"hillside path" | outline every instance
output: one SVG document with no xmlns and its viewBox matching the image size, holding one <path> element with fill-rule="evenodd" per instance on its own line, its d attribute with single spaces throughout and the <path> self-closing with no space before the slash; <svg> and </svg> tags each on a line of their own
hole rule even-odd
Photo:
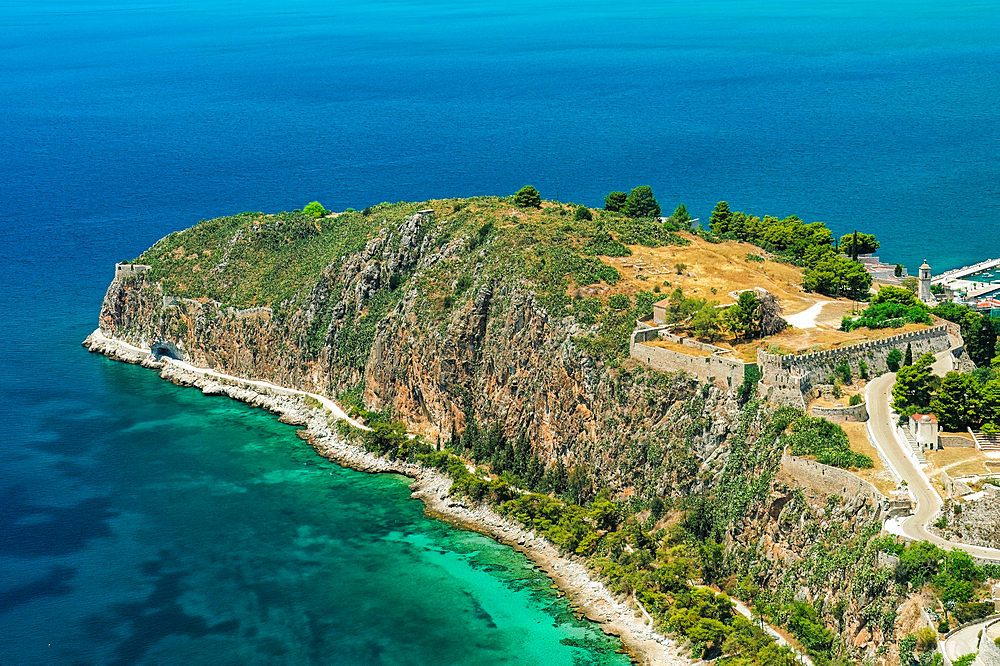
<svg viewBox="0 0 1000 666">
<path fill-rule="evenodd" d="M 198 375 L 230 381 L 235 383 L 253 386 L 278 395 L 293 396 L 309 396 L 320 402 L 331 414 L 334 418 L 345 420 L 353 426 L 365 430 L 371 430 L 359 421 L 350 417 L 336 402 L 322 395 L 280 386 L 261 380 L 253 380 L 223 373 L 207 368 L 199 367 L 178 359 L 162 356 L 159 360 Z M 143 356 L 152 356 L 151 351 L 130 344 L 119 339 L 106 336 L 101 329 L 97 328 L 91 336 L 95 341 L 110 342 Z"/>
<path fill-rule="evenodd" d="M 802 312 L 785 317 L 785 320 L 792 326 L 799 329 L 815 328 L 817 319 L 824 305 L 832 301 L 818 301 L 810 307 Z"/>
</svg>

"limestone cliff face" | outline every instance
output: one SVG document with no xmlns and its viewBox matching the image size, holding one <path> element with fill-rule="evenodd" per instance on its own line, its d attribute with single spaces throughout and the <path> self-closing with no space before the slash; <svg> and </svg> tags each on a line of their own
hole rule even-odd
<svg viewBox="0 0 1000 666">
<path fill-rule="evenodd" d="M 613 369 L 579 352 L 572 339 L 585 331 L 572 317 L 552 319 L 536 300 L 532 285 L 511 277 L 507 266 L 486 266 L 473 255 L 474 273 L 466 290 L 449 304 L 430 285 L 442 275 L 460 278 L 452 268 L 469 261 L 465 238 L 442 243 L 426 217 L 418 214 L 370 239 L 361 251 L 331 261 L 301 298 L 272 307 L 236 309 L 205 298 L 175 298 L 149 273 L 116 277 L 106 293 L 99 324 L 107 335 L 227 373 L 334 396 L 363 387 L 363 400 L 369 409 L 391 409 L 415 431 L 447 442 L 453 432 L 461 433 L 470 415 L 483 425 L 500 424 L 509 436 L 524 433 L 545 463 L 586 464 L 598 480 L 619 488 L 641 485 L 661 491 L 700 486 L 696 470 L 722 447 L 738 407 L 722 389 L 702 387 L 680 375 L 654 382 L 633 364 Z"/>
</svg>

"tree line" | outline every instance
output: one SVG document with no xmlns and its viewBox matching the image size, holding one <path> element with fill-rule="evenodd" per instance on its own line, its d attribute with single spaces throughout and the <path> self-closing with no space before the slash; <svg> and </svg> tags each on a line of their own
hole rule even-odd
<svg viewBox="0 0 1000 666">
<path fill-rule="evenodd" d="M 716 206 L 710 219 L 710 228 L 715 235 L 724 240 L 737 240 L 753 244 L 777 255 L 782 260 L 803 268 L 803 288 L 833 297 L 844 296 L 863 301 L 872 285 L 871 275 L 857 260 L 858 255 L 873 251 L 880 246 L 874 236 L 856 232 L 842 236 L 836 243 L 832 231 L 822 222 L 806 223 L 794 215 L 781 219 L 767 215 L 762 217 L 730 210 L 727 202 L 721 201 Z"/>
</svg>

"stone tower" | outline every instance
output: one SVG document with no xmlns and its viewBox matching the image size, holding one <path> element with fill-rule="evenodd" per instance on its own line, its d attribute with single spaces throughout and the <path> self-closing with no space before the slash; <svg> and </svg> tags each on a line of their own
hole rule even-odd
<svg viewBox="0 0 1000 666">
<path fill-rule="evenodd" d="M 926 260 L 919 268 L 919 300 L 925 303 L 930 303 L 934 302 L 931 291 L 931 269 Z"/>
</svg>

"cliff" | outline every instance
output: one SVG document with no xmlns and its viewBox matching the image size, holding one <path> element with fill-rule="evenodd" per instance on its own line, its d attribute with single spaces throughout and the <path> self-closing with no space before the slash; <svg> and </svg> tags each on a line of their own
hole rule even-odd
<svg viewBox="0 0 1000 666">
<path fill-rule="evenodd" d="M 469 420 L 500 428 L 509 437 L 524 435 L 545 466 L 583 464 L 600 484 L 622 489 L 694 488 L 698 483 L 695 470 L 725 439 L 738 407 L 727 392 L 700 387 L 684 375 L 649 372 L 630 361 L 582 352 L 577 340 L 600 333 L 602 322 L 588 324 L 570 294 L 574 288 L 594 284 L 605 289 L 618 278 L 614 269 L 579 251 L 600 228 L 584 220 L 570 225 L 562 206 L 527 213 L 494 199 L 389 206 L 312 221 L 301 216 L 250 214 L 210 221 L 167 237 L 136 260 L 152 268 L 141 272 L 121 271 L 109 287 L 99 319 L 104 333 L 135 345 L 234 375 L 264 380 L 360 404 L 371 410 L 389 410 L 432 442 L 445 442 L 464 431 Z M 603 308 L 602 319 L 620 314 Z"/>
</svg>

